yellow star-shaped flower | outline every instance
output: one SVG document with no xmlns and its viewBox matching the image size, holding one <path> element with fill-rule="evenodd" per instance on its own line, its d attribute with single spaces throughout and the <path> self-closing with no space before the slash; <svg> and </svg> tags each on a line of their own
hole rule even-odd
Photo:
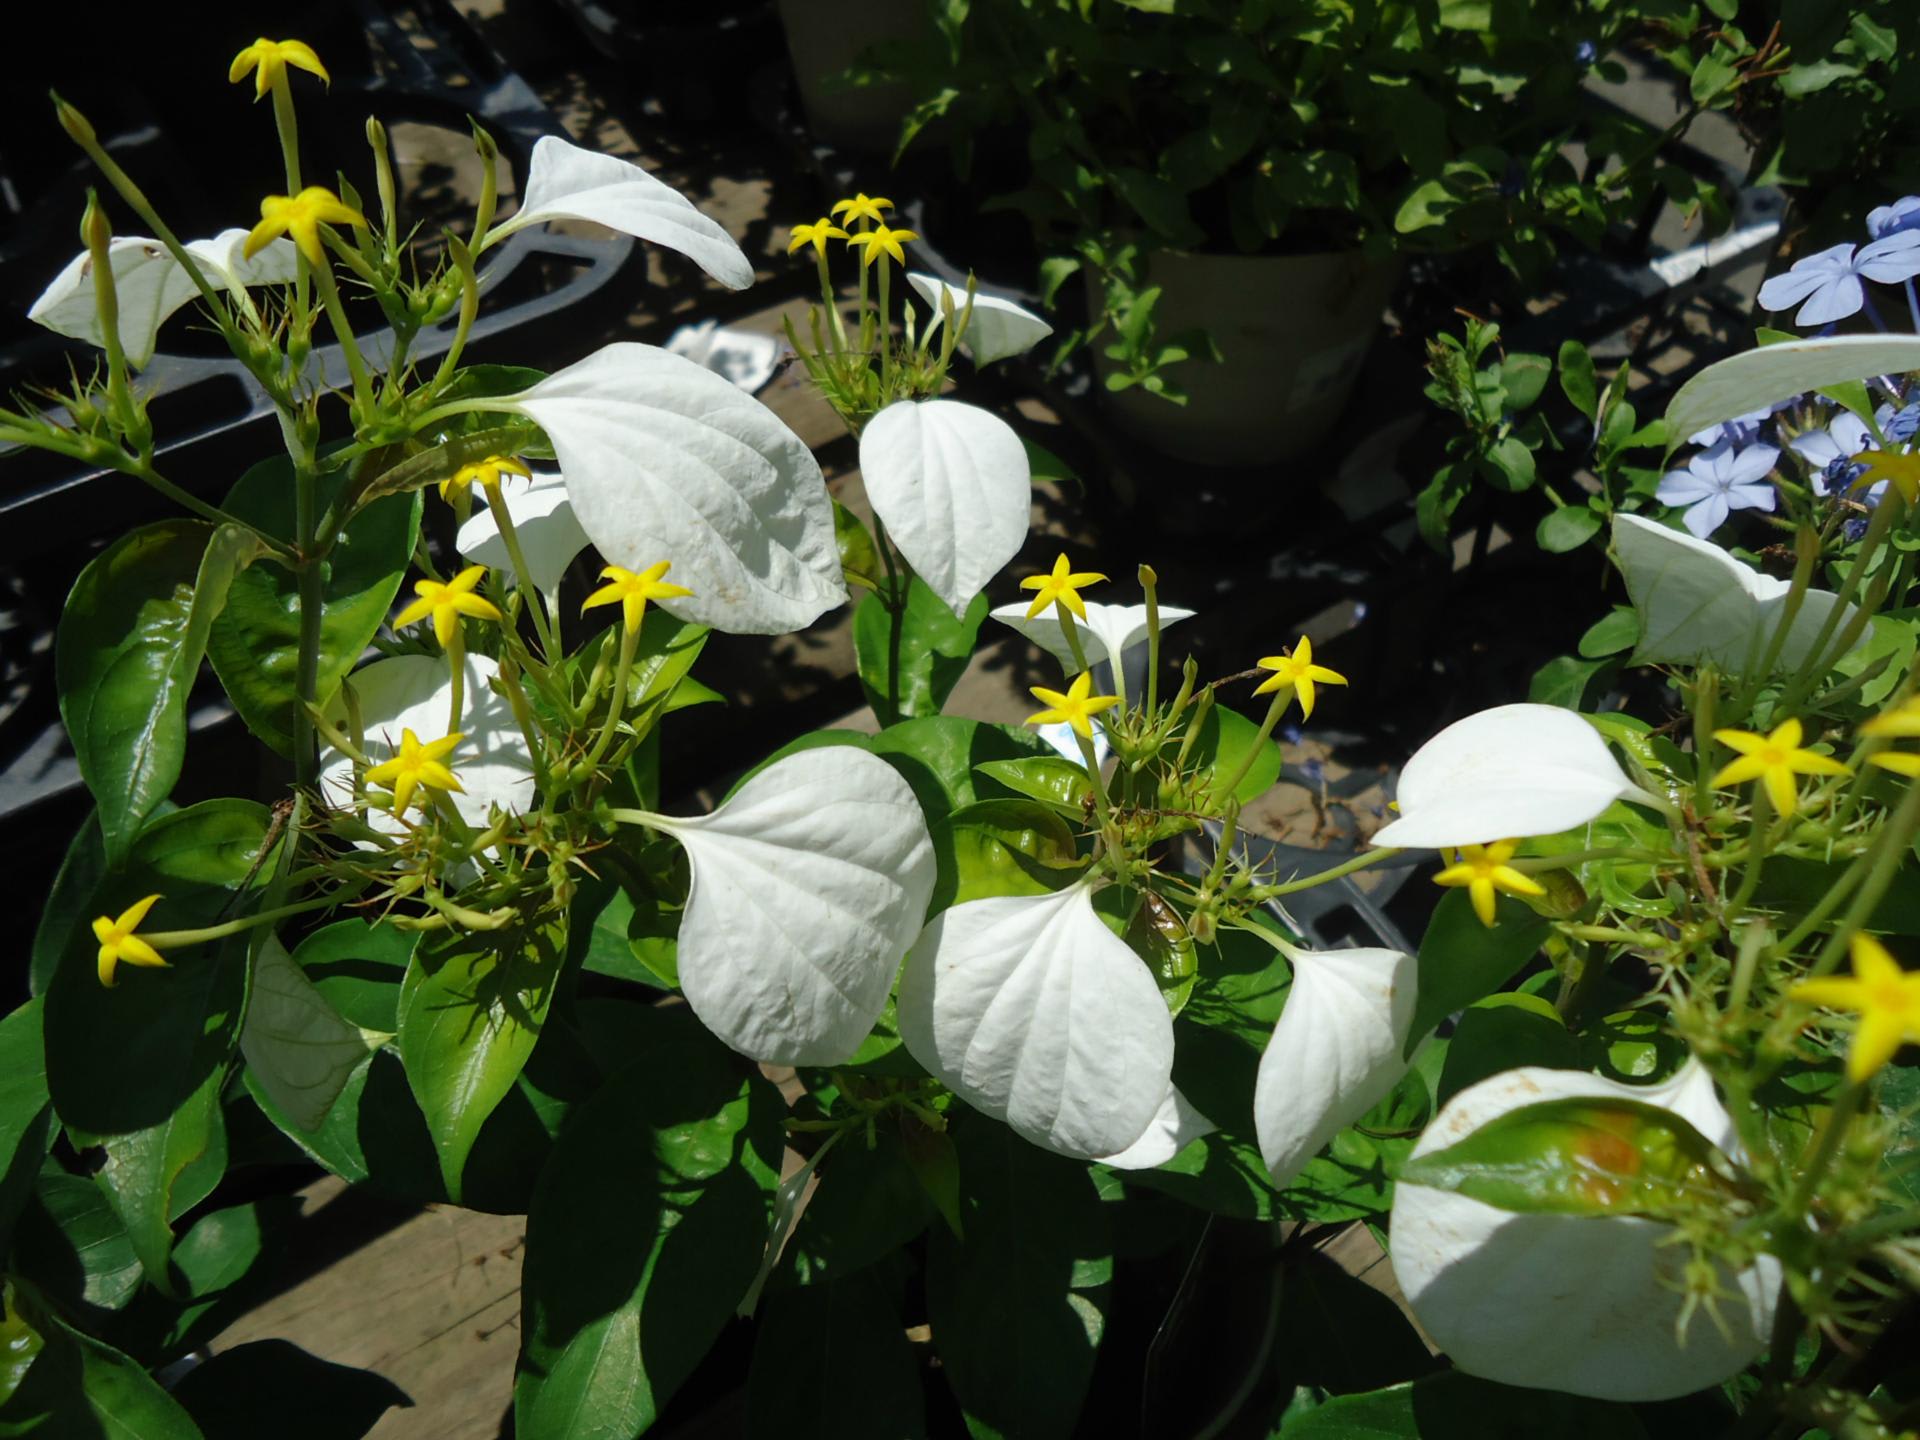
<svg viewBox="0 0 1920 1440">
<path fill-rule="evenodd" d="M 1546 894 L 1545 888 L 1509 864 L 1519 842 L 1515 840 L 1504 840 L 1484 845 L 1463 845 L 1451 864 L 1434 877 L 1435 883 L 1448 887 L 1466 887 L 1475 912 L 1485 927 L 1493 927 L 1496 922 L 1496 891 L 1518 896 L 1541 896 Z"/>
<path fill-rule="evenodd" d="M 582 606 L 583 610 L 618 602 L 622 604 L 624 627 L 629 634 L 639 631 L 648 601 L 690 596 L 695 592 L 687 588 L 663 581 L 661 577 L 670 569 L 671 561 L 662 561 L 638 573 L 613 565 L 604 566 L 600 577 L 609 582 L 589 596 Z"/>
<path fill-rule="evenodd" d="M 109 989 L 116 984 L 116 966 L 121 963 L 147 967 L 165 967 L 167 963 L 153 946 L 134 933 L 154 904 L 162 897 L 156 893 L 145 897 L 126 909 L 116 919 L 101 915 L 92 920 L 92 929 L 98 943 L 97 970 L 100 983 Z"/>
<path fill-rule="evenodd" d="M 386 787 L 394 793 L 393 813 L 398 816 L 406 811 L 417 789 L 422 786 L 462 793 L 463 787 L 451 769 L 441 761 L 465 738 L 462 732 L 453 732 L 434 742 L 422 744 L 411 728 L 403 728 L 400 746 L 390 759 L 367 770 L 365 777 L 367 783 Z"/>
<path fill-rule="evenodd" d="M 848 224 L 852 224 L 862 219 L 869 219 L 878 225 L 885 226 L 884 212 L 895 208 L 892 200 L 881 197 L 870 197 L 862 192 L 852 198 L 839 200 L 830 209 L 830 214 Z"/>
<path fill-rule="evenodd" d="M 318 227 L 323 224 L 367 227 L 367 221 L 359 212 L 344 204 L 332 191 L 320 186 L 307 186 L 295 197 L 268 195 L 261 203 L 261 220 L 249 233 L 243 247 L 243 255 L 249 259 L 279 235 L 289 234 L 307 260 L 317 268 L 326 262 Z"/>
<path fill-rule="evenodd" d="M 1864 723 L 1859 732 L 1865 736 L 1895 739 L 1920 738 L 1920 696 L 1913 696 L 1899 705 Z M 1868 762 L 1911 778 L 1920 778 L 1920 753 L 1881 751 L 1868 756 Z"/>
<path fill-rule="evenodd" d="M 487 495 L 490 504 L 498 504 L 498 495 L 503 473 L 509 473 L 530 479 L 531 471 L 515 458 L 493 455 L 482 461 L 464 466 L 439 484 L 439 494 L 445 501 L 453 492 L 467 492 L 473 483 L 479 483 Z"/>
<path fill-rule="evenodd" d="M 871 265 L 882 254 L 890 255 L 896 262 L 904 266 L 905 256 L 901 244 L 919 239 L 918 233 L 907 229 L 894 229 L 881 224 L 872 229 L 855 233 L 847 237 L 847 244 L 864 248 L 864 265 Z"/>
<path fill-rule="evenodd" d="M 1032 695 L 1050 707 L 1029 717 L 1025 723 L 1034 725 L 1043 724 L 1066 723 L 1083 738 L 1092 739 L 1091 716 L 1121 703 L 1119 696 L 1090 696 L 1091 672 L 1084 671 L 1073 679 L 1066 693 L 1042 687 L 1030 687 Z"/>
<path fill-rule="evenodd" d="M 266 96 L 276 81 L 283 77 L 289 65 L 317 76 L 330 88 L 330 77 L 314 50 L 305 43 L 297 40 L 274 41 L 261 37 L 238 53 L 230 66 L 229 81 L 238 84 L 250 72 L 256 72 L 256 101 Z"/>
<path fill-rule="evenodd" d="M 1717 788 L 1736 785 L 1760 778 L 1778 815 L 1791 815 L 1797 807 L 1796 774 L 1848 774 L 1848 768 L 1838 761 L 1802 748 L 1803 726 L 1797 718 L 1789 718 L 1765 736 L 1736 729 L 1715 730 L 1714 738 L 1741 755 L 1714 775 L 1710 783 Z"/>
<path fill-rule="evenodd" d="M 498 608 L 485 598 L 472 593 L 486 570 L 486 566 L 475 564 L 464 569 L 446 583 L 423 579 L 415 583 L 415 593 L 419 598 L 409 604 L 394 618 L 393 625 L 397 630 L 431 615 L 436 636 L 443 649 L 452 647 L 461 615 L 498 621 L 503 618 Z"/>
<path fill-rule="evenodd" d="M 1257 661 L 1258 667 L 1275 672 L 1255 688 L 1254 695 L 1266 694 L 1288 688 L 1299 701 L 1303 720 L 1311 716 L 1316 699 L 1315 684 L 1319 683 L 1344 686 L 1349 683 L 1344 676 L 1314 662 L 1311 640 L 1303 634 L 1292 653 L 1265 657 Z"/>
<path fill-rule="evenodd" d="M 1025 617 L 1031 620 L 1057 602 L 1085 621 L 1087 616 L 1084 604 L 1076 590 L 1109 579 L 1105 574 L 1094 572 L 1071 572 L 1067 556 L 1061 552 L 1050 574 L 1028 576 L 1020 582 L 1020 588 L 1038 591 Z"/>
<path fill-rule="evenodd" d="M 848 232 L 832 223 L 826 216 L 811 224 L 800 224 L 793 227 L 788 253 L 793 254 L 807 244 L 812 244 L 817 255 L 825 255 L 827 241 L 834 238 L 849 239 Z"/>
<path fill-rule="evenodd" d="M 1864 1083 L 1886 1065 L 1904 1043 L 1920 1042 L 1920 973 L 1907 973 L 1876 938 L 1858 932 L 1851 939 L 1852 979 L 1838 978 L 1805 981 L 1791 988 L 1789 998 L 1813 1005 L 1859 1012 L 1861 1016 L 1847 1054 L 1847 1074 L 1854 1083 Z"/>
</svg>

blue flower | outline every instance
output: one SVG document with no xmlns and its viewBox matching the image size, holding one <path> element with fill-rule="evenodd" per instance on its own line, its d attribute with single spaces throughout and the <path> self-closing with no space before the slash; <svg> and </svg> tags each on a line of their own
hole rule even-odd
<svg viewBox="0 0 1920 1440">
<path fill-rule="evenodd" d="M 1576 64 L 1583 69 L 1592 66 L 1598 58 L 1598 50 L 1594 42 L 1590 40 L 1582 40 L 1576 45 L 1574 55 Z"/>
<path fill-rule="evenodd" d="M 1761 287 L 1758 298 L 1761 307 L 1769 311 L 1785 310 L 1805 302 L 1793 320 L 1800 326 L 1828 325 L 1858 313 L 1866 303 L 1862 279 L 1891 284 L 1908 280 L 1920 274 L 1920 229 L 1899 231 L 1875 240 L 1856 251 L 1851 244 L 1840 244 L 1796 262 L 1787 273 L 1772 277 Z"/>
<path fill-rule="evenodd" d="M 1871 236 L 1877 239 L 1898 233 L 1920 229 L 1920 196 L 1905 196 L 1888 206 L 1878 207 L 1870 211 L 1867 217 L 1867 227 Z"/>
<path fill-rule="evenodd" d="M 1913 439 L 1916 433 L 1920 433 L 1920 403 L 1912 403 L 1905 406 L 1882 422 L 1882 432 L 1890 443 L 1904 444 Z"/>
<path fill-rule="evenodd" d="M 1753 508 L 1772 511 L 1776 504 L 1775 490 L 1765 481 L 1779 459 L 1779 450 L 1769 445 L 1753 445 L 1738 451 L 1727 441 L 1691 457 L 1687 469 L 1669 472 L 1660 482 L 1655 494 L 1664 504 L 1688 507 L 1682 521 L 1692 534 L 1704 540 L 1723 524 L 1732 510 Z"/>
<path fill-rule="evenodd" d="M 1724 441 L 1732 442 L 1736 447 L 1744 447 L 1758 439 L 1760 425 L 1778 410 L 1795 403 L 1798 396 L 1737 416 L 1689 436 L 1691 444 L 1710 448 Z"/>
</svg>

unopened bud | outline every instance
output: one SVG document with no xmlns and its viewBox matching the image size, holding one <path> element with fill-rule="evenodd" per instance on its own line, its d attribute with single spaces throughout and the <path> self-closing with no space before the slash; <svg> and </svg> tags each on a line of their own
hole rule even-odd
<svg viewBox="0 0 1920 1440">
<path fill-rule="evenodd" d="M 483 160 L 491 164 L 498 152 L 496 143 L 489 133 L 475 121 L 470 120 L 475 150 Z"/>
<path fill-rule="evenodd" d="M 377 151 L 386 151 L 388 144 L 387 132 L 378 118 L 370 115 L 365 122 L 365 134 L 369 145 Z"/>
<path fill-rule="evenodd" d="M 89 188 L 81 226 L 82 245 L 93 254 L 96 264 L 104 264 L 112 239 L 111 227 L 94 191 Z"/>
<path fill-rule="evenodd" d="M 92 147 L 98 144 L 94 129 L 84 114 L 53 92 L 52 97 L 55 105 L 57 118 L 63 129 L 78 143 L 84 147 Z"/>
<path fill-rule="evenodd" d="M 1142 563 L 1138 568 L 1137 577 L 1143 588 L 1157 586 L 1157 572 L 1150 565 Z"/>
</svg>

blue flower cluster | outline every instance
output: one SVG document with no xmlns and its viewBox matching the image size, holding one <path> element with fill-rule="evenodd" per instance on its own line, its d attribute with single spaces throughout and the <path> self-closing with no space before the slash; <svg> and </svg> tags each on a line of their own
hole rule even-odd
<svg viewBox="0 0 1920 1440">
<path fill-rule="evenodd" d="M 1887 329 L 1862 281 L 1903 285 L 1916 332 L 1920 334 L 1920 298 L 1916 298 L 1914 278 L 1920 275 L 1920 196 L 1906 196 L 1890 205 L 1873 209 L 1866 218 L 1870 241 L 1860 248 L 1846 242 L 1797 261 L 1786 273 L 1771 278 L 1759 289 L 1759 306 L 1771 312 L 1801 306 L 1793 321 L 1799 326 L 1829 327 L 1862 311 L 1879 330 Z"/>
</svg>

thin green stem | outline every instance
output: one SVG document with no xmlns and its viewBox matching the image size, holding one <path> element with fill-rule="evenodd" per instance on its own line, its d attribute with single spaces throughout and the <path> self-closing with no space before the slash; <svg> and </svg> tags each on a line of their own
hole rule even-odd
<svg viewBox="0 0 1920 1440">
<path fill-rule="evenodd" d="M 283 66 L 274 77 L 271 87 L 274 116 L 283 160 L 288 196 L 298 196 L 302 187 L 296 119 L 288 74 Z"/>
<path fill-rule="evenodd" d="M 339 343 L 351 377 L 359 418 L 370 415 L 372 408 L 372 393 L 369 373 L 354 336 L 350 319 L 345 310 L 329 264 L 311 267 L 315 286 Z"/>
<path fill-rule="evenodd" d="M 1333 881 L 1380 863 L 1401 853 L 1397 848 L 1387 847 L 1364 852 L 1335 866 L 1308 876 L 1274 885 L 1255 887 L 1248 892 L 1249 899 L 1259 902 L 1310 889 Z"/>
<path fill-rule="evenodd" d="M 593 747 L 585 758 L 584 765 L 589 769 L 597 767 L 611 743 L 621 717 L 627 696 L 628 681 L 639 638 L 639 631 L 623 626 L 607 716 Z"/>
</svg>

